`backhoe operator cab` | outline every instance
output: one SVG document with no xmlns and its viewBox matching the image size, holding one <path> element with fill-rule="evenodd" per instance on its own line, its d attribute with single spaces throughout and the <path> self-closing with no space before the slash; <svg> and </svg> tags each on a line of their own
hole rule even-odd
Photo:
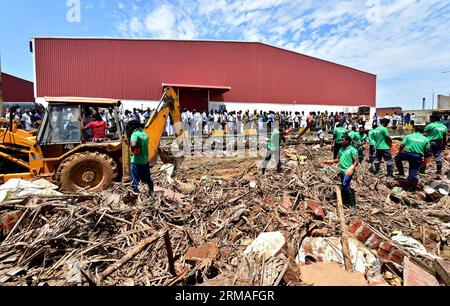
<svg viewBox="0 0 450 306">
<path fill-rule="evenodd" d="M 44 178 L 56 182 L 64 192 L 77 192 L 83 190 L 94 192 L 110 187 L 115 181 L 127 181 L 129 177 L 129 145 L 119 118 L 120 101 L 108 99 L 74 98 L 61 98 L 54 97 L 46 99 L 48 106 L 36 137 L 22 130 L 0 128 L 0 183 L 4 183 L 13 178 L 30 179 Z M 168 116 L 176 127 L 177 144 L 182 145 L 180 140 L 182 135 L 180 105 L 178 98 L 172 87 L 166 87 L 158 107 L 144 127 L 144 131 L 149 137 L 149 161 L 155 159 L 161 151 L 160 142 Z M 92 129 L 83 129 L 99 115 L 106 124 L 94 124 L 94 129 L 101 125 L 104 129 L 104 139 L 93 139 Z M 169 160 L 173 157 L 169 155 L 165 157 Z M 163 154 L 159 156 L 164 159 Z"/>
<path fill-rule="evenodd" d="M 99 114 L 106 123 L 106 137 L 98 142 L 103 143 L 122 141 L 122 127 L 119 119 L 118 110 L 120 106 L 120 101 L 116 100 L 75 98 L 45 98 L 48 103 L 48 108 L 38 133 L 37 140 L 42 149 L 45 156 L 48 157 L 52 154 L 56 156 L 60 156 L 79 145 L 88 143 L 93 141 L 92 129 L 87 129 L 83 131 L 82 127 L 86 127 L 90 123 L 94 121 L 96 114 Z"/>
<path fill-rule="evenodd" d="M 119 177 L 123 175 L 123 171 L 119 166 L 122 162 L 122 133 L 122 127 L 119 119 L 118 110 L 120 104 L 119 100 L 76 98 L 64 98 L 52 97 L 47 99 L 48 107 L 36 139 L 45 159 L 44 168 L 44 173 L 53 173 L 57 182 L 63 190 L 73 192 L 85 189 L 92 191 L 97 191 L 109 186 Z M 94 121 L 96 114 L 100 114 L 102 118 L 107 124 L 106 137 L 100 141 L 93 142 L 91 129 L 83 130 L 90 122 Z"/>
</svg>

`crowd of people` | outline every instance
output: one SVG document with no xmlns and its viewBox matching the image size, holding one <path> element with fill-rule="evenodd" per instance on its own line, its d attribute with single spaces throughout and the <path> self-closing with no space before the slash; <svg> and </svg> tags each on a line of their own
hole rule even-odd
<svg viewBox="0 0 450 306">
<path fill-rule="evenodd" d="M 42 109 L 26 109 L 23 111 L 19 108 L 11 109 L 6 107 L 5 114 L 5 118 L 8 122 L 12 118 L 17 125 L 18 128 L 23 130 L 30 131 L 39 127 L 42 121 L 44 112 Z"/>
<path fill-rule="evenodd" d="M 447 148 L 449 124 L 448 116 L 443 117 L 432 115 L 429 122 L 426 126 L 420 125 L 415 126 L 415 133 L 406 136 L 399 148 L 394 147 L 388 127 L 392 120 L 386 117 L 373 122 L 373 129 L 366 135 L 365 129 L 361 127 L 358 132 L 357 127 L 353 127 L 351 132 L 339 122 L 333 133 L 333 160 L 323 162 L 323 164 L 339 164 L 344 203 L 350 205 L 352 209 L 356 209 L 356 199 L 355 192 L 351 187 L 352 178 L 358 166 L 365 160 L 365 144 L 369 141 L 369 154 L 368 163 L 373 164 L 373 171 L 378 176 L 381 171 L 381 161 L 385 161 L 388 177 L 394 177 L 394 165 L 398 171 L 397 178 L 403 178 L 405 174 L 403 163 L 406 160 L 409 164 L 409 175 L 407 179 L 407 191 L 412 192 L 416 190 L 419 180 L 419 173 L 425 173 L 429 157 L 434 157 L 436 164 L 436 174 L 441 176 L 443 168 L 442 153 Z M 394 152 L 395 158 L 391 157 Z"/>
</svg>

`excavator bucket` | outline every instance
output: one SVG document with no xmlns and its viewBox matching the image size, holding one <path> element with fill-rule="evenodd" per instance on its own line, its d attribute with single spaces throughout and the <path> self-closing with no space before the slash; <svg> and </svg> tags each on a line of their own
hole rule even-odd
<svg viewBox="0 0 450 306">
<path fill-rule="evenodd" d="M 159 148 L 158 153 L 158 154 L 160 158 L 164 164 L 173 164 L 174 166 L 175 172 L 180 167 L 184 160 L 184 156 L 177 157 L 173 155 L 170 149 L 164 148 Z"/>
</svg>

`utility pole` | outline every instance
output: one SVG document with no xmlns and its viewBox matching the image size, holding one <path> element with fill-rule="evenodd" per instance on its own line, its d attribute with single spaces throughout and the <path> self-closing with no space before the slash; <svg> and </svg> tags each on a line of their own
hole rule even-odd
<svg viewBox="0 0 450 306">
<path fill-rule="evenodd" d="M 434 107 L 434 103 L 435 95 L 435 91 L 432 87 L 431 89 L 433 93 L 432 102 L 432 108 L 431 108 L 433 111 Z"/>
<path fill-rule="evenodd" d="M 3 90 L 2 77 L 1 54 L 0 52 L 0 118 L 3 118 L 4 115 L 3 110 Z"/>
</svg>

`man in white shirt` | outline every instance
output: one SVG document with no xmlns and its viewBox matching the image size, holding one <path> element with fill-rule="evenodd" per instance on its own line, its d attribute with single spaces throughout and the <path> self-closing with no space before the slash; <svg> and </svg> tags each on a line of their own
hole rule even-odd
<svg viewBox="0 0 450 306">
<path fill-rule="evenodd" d="M 30 110 L 26 110 L 26 112 L 22 115 L 22 119 L 21 120 L 26 131 L 30 131 L 32 129 L 31 112 Z"/>
<path fill-rule="evenodd" d="M 303 111 L 301 116 L 300 117 L 300 128 L 306 128 L 307 126 L 307 116 L 306 116 L 304 111 Z"/>
</svg>

